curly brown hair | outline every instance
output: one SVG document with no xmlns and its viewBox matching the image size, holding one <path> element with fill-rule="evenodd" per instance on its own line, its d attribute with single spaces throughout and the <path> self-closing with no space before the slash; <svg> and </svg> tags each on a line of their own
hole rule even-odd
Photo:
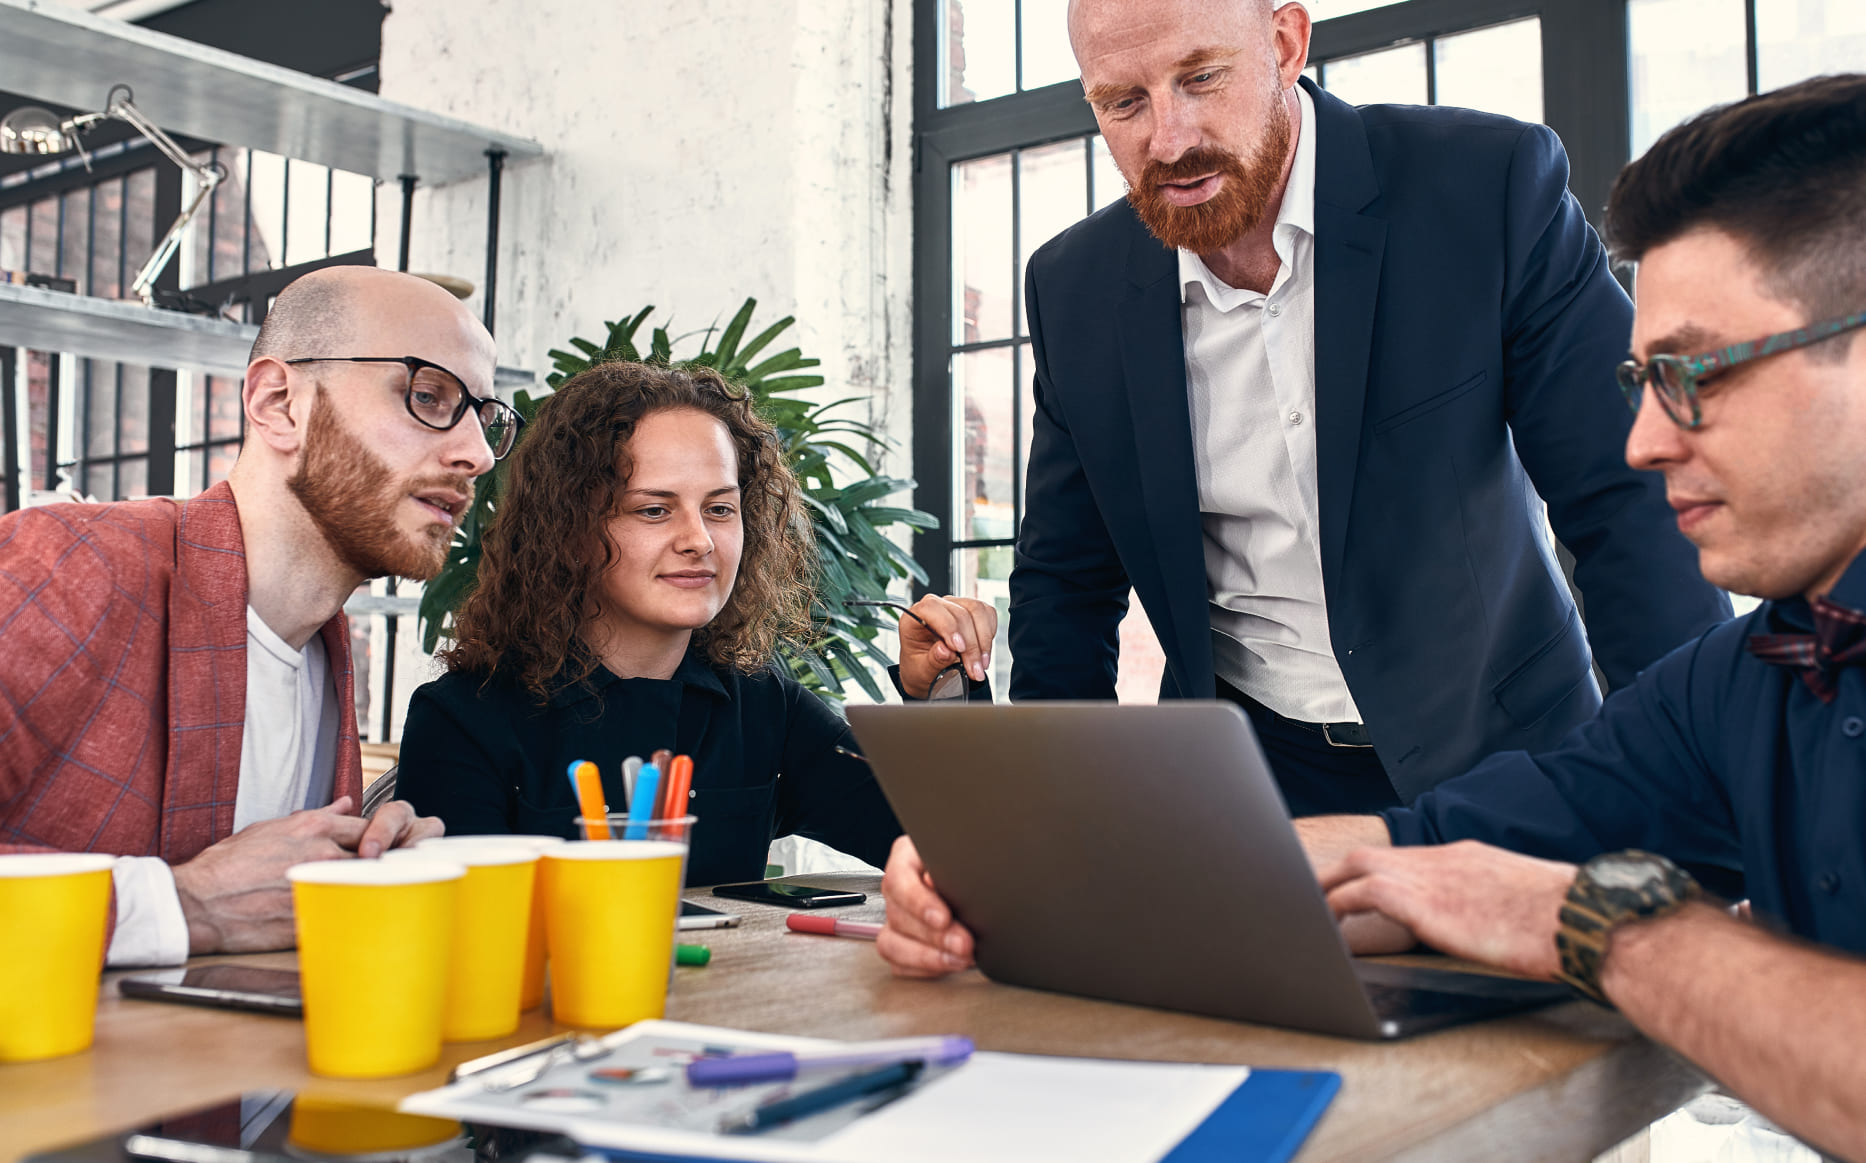
<svg viewBox="0 0 1866 1163">
<path fill-rule="evenodd" d="M 596 613 L 597 583 L 617 553 L 605 529 L 633 469 L 627 445 L 643 417 L 666 410 L 694 409 L 722 422 L 736 450 L 744 542 L 736 583 L 723 609 L 693 636 L 713 665 L 749 673 L 768 665 L 781 638 L 808 631 L 814 539 L 774 427 L 755 413 L 751 399 L 710 368 L 668 368 L 617 360 L 579 372 L 545 400 L 510 459 L 502 498 L 484 538 L 476 585 L 454 616 L 454 645 L 439 655 L 449 670 L 510 675 L 542 703 L 557 688 L 586 681 L 600 663 L 578 632 Z"/>
</svg>

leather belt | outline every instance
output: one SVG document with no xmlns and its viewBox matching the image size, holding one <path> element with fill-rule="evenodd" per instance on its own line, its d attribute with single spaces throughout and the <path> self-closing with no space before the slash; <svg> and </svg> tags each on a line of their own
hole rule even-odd
<svg viewBox="0 0 1866 1163">
<path fill-rule="evenodd" d="M 1323 736 L 1330 746 L 1342 748 L 1372 748 L 1371 736 L 1363 723 L 1353 722 L 1316 723 L 1291 719 L 1272 712 L 1282 722 Z"/>
</svg>

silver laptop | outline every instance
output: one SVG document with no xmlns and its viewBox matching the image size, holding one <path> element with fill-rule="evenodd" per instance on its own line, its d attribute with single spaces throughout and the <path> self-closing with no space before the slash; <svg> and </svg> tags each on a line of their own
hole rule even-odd
<svg viewBox="0 0 1866 1163">
<path fill-rule="evenodd" d="M 1066 703 L 851 706 L 848 719 L 889 800 L 956 915 L 975 934 L 978 965 L 994 981 L 1105 999 L 1367 1039 L 1398 1037 L 1574 997 L 1552 984 L 1358 961 L 1350 955 L 1311 870 L 1247 718 L 1230 703 L 1181 701 L 1155 706 Z"/>
</svg>

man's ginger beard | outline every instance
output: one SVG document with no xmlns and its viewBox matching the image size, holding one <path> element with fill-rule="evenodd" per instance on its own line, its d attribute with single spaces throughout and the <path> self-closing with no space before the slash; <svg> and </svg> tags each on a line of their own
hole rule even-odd
<svg viewBox="0 0 1866 1163">
<path fill-rule="evenodd" d="M 331 548 L 345 564 L 366 578 L 397 576 L 422 581 L 432 578 L 444 564 L 455 526 L 427 523 L 418 536 L 405 535 L 398 527 L 396 513 L 401 500 L 429 488 L 446 489 L 472 496 L 473 479 L 461 474 L 436 474 L 403 482 L 395 481 L 391 470 L 346 427 L 324 389 L 319 384 L 307 426 L 305 450 L 299 470 L 285 482 Z"/>
<path fill-rule="evenodd" d="M 1266 134 L 1249 166 L 1229 151 L 1209 146 L 1192 149 L 1171 164 L 1151 160 L 1126 195 L 1139 218 L 1153 236 L 1168 246 L 1202 255 L 1218 251 L 1260 224 L 1281 179 L 1292 133 L 1291 118 L 1285 94 L 1277 89 L 1265 124 Z M 1188 181 L 1216 172 L 1222 179 L 1217 194 L 1193 206 L 1178 206 L 1168 202 L 1159 189 L 1162 183 Z"/>
</svg>

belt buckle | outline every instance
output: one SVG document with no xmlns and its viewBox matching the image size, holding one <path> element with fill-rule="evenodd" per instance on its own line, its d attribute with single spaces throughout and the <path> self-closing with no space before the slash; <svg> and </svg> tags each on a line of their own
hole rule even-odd
<svg viewBox="0 0 1866 1163">
<path fill-rule="evenodd" d="M 1321 723 L 1322 732 L 1330 747 L 1349 748 L 1369 748 L 1373 745 L 1364 723 Z"/>
</svg>

